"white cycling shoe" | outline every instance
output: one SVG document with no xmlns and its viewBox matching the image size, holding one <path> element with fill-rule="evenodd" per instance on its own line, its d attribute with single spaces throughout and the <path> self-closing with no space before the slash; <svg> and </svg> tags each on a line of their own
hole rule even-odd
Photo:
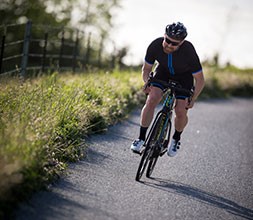
<svg viewBox="0 0 253 220">
<path fill-rule="evenodd" d="M 180 143 L 181 145 L 180 141 L 177 141 L 173 139 L 172 140 L 168 148 L 167 153 L 168 156 L 173 157 L 175 156 L 180 148 Z"/>
<path fill-rule="evenodd" d="M 132 144 L 130 149 L 135 153 L 136 153 L 140 154 L 143 147 L 144 141 L 139 139 L 136 139 Z"/>
</svg>

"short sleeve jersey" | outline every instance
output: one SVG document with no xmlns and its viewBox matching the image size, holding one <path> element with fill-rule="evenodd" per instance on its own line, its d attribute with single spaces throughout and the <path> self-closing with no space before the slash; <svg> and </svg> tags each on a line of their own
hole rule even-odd
<svg viewBox="0 0 253 220">
<path fill-rule="evenodd" d="M 188 41 L 185 40 L 183 44 L 177 50 L 172 53 L 168 54 L 163 51 L 163 48 L 162 43 L 164 38 L 160 36 L 160 38 L 155 39 L 148 47 L 145 58 L 145 62 L 149 63 L 150 64 L 154 64 L 157 60 L 158 64 L 155 71 L 159 72 L 163 72 L 163 74 L 168 74 L 173 78 L 181 78 L 181 76 L 186 75 L 191 75 L 200 72 L 202 69 L 202 67 L 198 56 L 193 45 Z"/>
</svg>

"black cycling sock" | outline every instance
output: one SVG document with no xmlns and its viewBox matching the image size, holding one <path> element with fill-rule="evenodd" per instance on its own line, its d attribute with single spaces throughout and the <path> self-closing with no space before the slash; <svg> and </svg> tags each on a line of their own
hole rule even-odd
<svg viewBox="0 0 253 220">
<path fill-rule="evenodd" d="M 139 139 L 145 141 L 146 135 L 146 133 L 148 129 L 148 127 L 142 127 L 141 125 L 140 130 L 140 132 Z"/>
<path fill-rule="evenodd" d="M 173 137 L 174 140 L 179 141 L 181 137 L 182 131 L 180 132 L 176 130 L 175 131 Z"/>
</svg>

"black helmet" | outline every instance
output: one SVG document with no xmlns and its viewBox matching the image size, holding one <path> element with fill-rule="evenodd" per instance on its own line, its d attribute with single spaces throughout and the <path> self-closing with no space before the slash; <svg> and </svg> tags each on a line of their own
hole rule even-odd
<svg viewBox="0 0 253 220">
<path fill-rule="evenodd" d="M 173 38 L 171 39 L 180 40 L 184 40 L 187 35 L 187 30 L 183 24 L 179 22 L 175 23 L 174 23 L 166 26 L 165 32 L 168 36 L 169 37 Z"/>
</svg>

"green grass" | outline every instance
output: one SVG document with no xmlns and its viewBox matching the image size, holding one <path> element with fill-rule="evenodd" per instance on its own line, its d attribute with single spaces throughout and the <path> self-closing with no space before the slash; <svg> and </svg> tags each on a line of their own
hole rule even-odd
<svg viewBox="0 0 253 220">
<path fill-rule="evenodd" d="M 1 209 L 6 209 L 10 207 L 5 204 L 19 202 L 32 192 L 45 186 L 60 176 L 67 166 L 68 162 L 76 161 L 83 156 L 85 142 L 84 140 L 86 136 L 95 133 L 105 131 L 108 126 L 115 123 L 126 116 L 132 107 L 136 106 L 139 102 L 138 93 L 142 84 L 140 74 L 134 74 L 127 72 L 115 73 L 103 73 L 75 75 L 69 74 L 55 74 L 26 82 L 22 85 L 17 81 L 0 84 L 0 104 L 1 108 L 0 115 L 0 191 Z"/>
<path fill-rule="evenodd" d="M 243 70 L 233 67 L 226 68 L 208 67 L 204 67 L 204 73 L 206 81 L 205 87 L 202 93 L 200 98 L 228 98 L 232 96 L 251 97 L 253 96 L 253 69 L 247 69 Z"/>
<path fill-rule="evenodd" d="M 108 126 L 127 116 L 133 107 L 144 101 L 145 97 L 141 92 L 142 81 L 140 72 L 112 72 L 114 73 L 71 74 L 59 74 L 55 73 L 51 75 L 28 80 L 23 83 L 16 79 L 0 80 L 0 198 L 0 220 L 3 216 L 3 210 L 10 212 L 17 203 L 25 199 L 35 191 L 44 187 L 62 175 L 67 166 L 68 162 L 76 161 L 83 157 L 85 146 L 85 138 L 89 135 L 100 132 L 106 131 Z M 247 70 L 210 68 L 205 67 L 204 72 L 206 80 L 206 85 L 199 99 L 214 98 L 221 98 L 233 96 L 240 96 L 253 97 L 253 70 Z"/>
</svg>

